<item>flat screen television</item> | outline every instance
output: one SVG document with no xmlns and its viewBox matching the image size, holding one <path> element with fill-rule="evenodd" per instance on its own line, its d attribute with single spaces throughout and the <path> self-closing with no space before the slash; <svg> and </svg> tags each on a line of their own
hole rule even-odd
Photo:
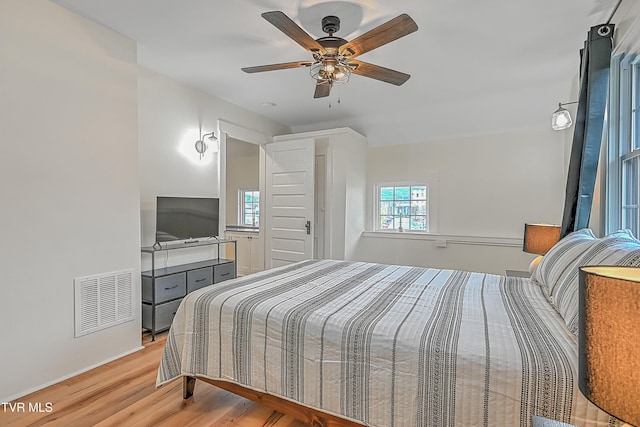
<svg viewBox="0 0 640 427">
<path fill-rule="evenodd" d="M 194 241 L 198 239 L 219 236 L 219 198 L 177 197 L 158 196 L 156 206 L 156 242 L 164 242 L 177 240 Z"/>
</svg>

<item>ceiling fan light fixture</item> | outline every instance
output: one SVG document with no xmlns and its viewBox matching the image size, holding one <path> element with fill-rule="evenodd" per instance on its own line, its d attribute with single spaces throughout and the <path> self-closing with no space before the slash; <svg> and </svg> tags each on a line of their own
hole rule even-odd
<svg viewBox="0 0 640 427">
<path fill-rule="evenodd" d="M 343 84 L 349 81 L 352 70 L 350 66 L 343 60 L 332 58 L 328 59 L 326 58 L 319 58 L 310 68 L 310 75 L 316 82 L 321 84 L 325 83 L 332 84 Z"/>
<path fill-rule="evenodd" d="M 336 61 L 334 60 L 326 60 L 323 65 L 323 69 L 326 74 L 333 74 L 336 68 Z"/>
</svg>

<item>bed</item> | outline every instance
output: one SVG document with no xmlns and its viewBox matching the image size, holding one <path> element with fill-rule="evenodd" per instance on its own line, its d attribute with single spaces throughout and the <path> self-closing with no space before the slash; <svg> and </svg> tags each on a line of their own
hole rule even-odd
<svg viewBox="0 0 640 427">
<path fill-rule="evenodd" d="M 565 247 L 545 257 L 531 279 L 451 270 L 330 260 L 310 260 L 205 287 L 186 296 L 179 308 L 167 337 L 157 379 L 158 386 L 182 377 L 186 399 L 191 396 L 196 379 L 211 383 L 299 418 L 313 425 L 398 426 L 529 426 L 533 414 L 585 427 L 617 425 L 616 421 L 587 401 L 577 389 L 577 339 L 571 325 L 573 312 L 563 313 L 565 298 L 555 299 L 544 279 L 574 283 L 572 272 L 589 250 L 584 245 L 570 268 L 560 268 L 559 263 L 567 263 Z M 628 248 L 615 260 L 640 263 L 640 244 L 637 240 L 637 260 Z M 594 245 L 603 239 L 589 238 Z M 565 296 L 571 292 L 558 286 Z"/>
</svg>

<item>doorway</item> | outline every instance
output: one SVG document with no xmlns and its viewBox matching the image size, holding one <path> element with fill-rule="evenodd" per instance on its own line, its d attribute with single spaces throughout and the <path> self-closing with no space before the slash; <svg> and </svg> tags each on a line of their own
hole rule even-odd
<svg viewBox="0 0 640 427">
<path fill-rule="evenodd" d="M 219 119 L 218 126 L 220 138 L 220 164 L 219 173 L 221 209 L 220 214 L 220 225 L 225 234 L 237 232 L 243 221 L 239 214 L 241 207 L 238 193 L 243 190 L 258 190 L 250 193 L 252 198 L 264 193 L 265 185 L 265 145 L 272 140 L 270 136 Z M 248 218 L 251 217 L 251 226 L 241 231 L 242 240 L 234 236 L 238 241 L 238 259 L 243 256 L 244 260 L 238 260 L 238 273 L 249 274 L 264 269 L 264 217 L 258 213 L 264 211 L 264 203 L 261 197 L 255 203 L 249 205 Z M 227 257 L 234 257 L 227 253 Z"/>
</svg>

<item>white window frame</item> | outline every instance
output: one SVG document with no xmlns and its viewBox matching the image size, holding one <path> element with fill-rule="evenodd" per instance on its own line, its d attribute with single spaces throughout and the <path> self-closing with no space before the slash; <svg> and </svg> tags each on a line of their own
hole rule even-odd
<svg viewBox="0 0 640 427">
<path fill-rule="evenodd" d="M 259 217 L 254 218 L 256 220 L 254 224 L 247 224 L 244 222 L 245 214 L 245 193 L 256 193 L 260 194 L 259 189 L 253 188 L 240 188 L 238 191 L 238 224 L 242 226 L 253 227 L 257 227 L 259 223 Z M 253 203 L 260 209 L 260 203 L 259 203 Z"/>
<path fill-rule="evenodd" d="M 606 177 L 606 220 L 605 229 L 607 233 L 624 228 L 631 229 L 638 238 L 640 231 L 640 183 L 638 178 L 631 182 L 632 188 L 627 189 L 624 177 L 624 163 L 630 161 L 636 161 L 636 178 L 640 177 L 640 55 L 630 54 L 619 54 L 612 57 L 610 72 L 610 85 L 609 92 Z M 624 209 L 634 209 L 636 213 L 634 223 L 629 223 L 625 221 Z M 627 204 L 625 194 L 635 194 L 635 203 L 631 205 Z"/>
<path fill-rule="evenodd" d="M 427 186 L 427 230 L 402 230 L 406 233 L 415 233 L 424 234 L 437 233 L 437 222 L 438 174 L 432 174 L 424 179 L 405 181 L 394 181 L 378 182 L 373 185 L 373 207 L 372 230 L 376 232 L 389 233 L 399 233 L 400 231 L 396 229 L 382 229 L 380 226 L 380 188 L 385 187 Z"/>
</svg>

